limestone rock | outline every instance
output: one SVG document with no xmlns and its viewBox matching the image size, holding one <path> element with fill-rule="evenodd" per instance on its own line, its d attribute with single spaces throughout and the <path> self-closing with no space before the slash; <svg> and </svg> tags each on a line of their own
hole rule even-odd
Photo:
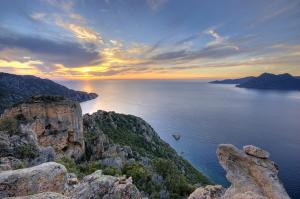
<svg viewBox="0 0 300 199">
<path fill-rule="evenodd" d="M 200 187 L 195 190 L 188 198 L 189 199 L 220 199 L 223 194 L 224 194 L 225 190 L 221 185 L 217 185 L 213 186 L 214 185 L 209 185 L 205 187 Z"/>
<path fill-rule="evenodd" d="M 279 179 L 277 175 L 278 173 L 278 169 L 274 162 L 264 157 L 268 157 L 265 152 L 263 156 L 260 149 L 251 147 L 246 147 L 247 151 L 251 151 L 251 155 L 248 155 L 244 152 L 229 144 L 223 144 L 218 146 L 217 152 L 217 156 L 222 167 L 226 170 L 227 173 L 226 178 L 230 181 L 231 185 L 226 191 L 224 195 L 220 199 L 243 199 L 247 198 L 256 199 L 290 199 Z M 258 153 L 260 157 L 255 157 Z"/>
<path fill-rule="evenodd" d="M 269 158 L 270 154 L 266 151 L 258 147 L 251 145 L 247 145 L 243 147 L 243 149 L 246 154 L 254 156 L 260 158 Z"/>
<path fill-rule="evenodd" d="M 84 142 L 83 132 L 82 115 L 81 108 L 78 102 L 70 101 L 60 97 L 50 96 L 42 96 L 38 97 L 34 97 L 29 101 L 15 106 L 7 110 L 3 113 L 2 118 L 16 118 L 23 121 L 26 124 L 21 126 L 21 131 L 30 133 L 37 139 L 38 145 L 45 147 L 52 146 L 59 157 L 65 155 L 78 159 L 83 155 L 85 147 Z"/>
<path fill-rule="evenodd" d="M 17 169 L 24 167 L 23 162 L 20 160 L 14 157 L 10 156 L 6 157 L 1 157 L 0 160 L 0 172 L 3 171 Z"/>
<path fill-rule="evenodd" d="M 131 180 L 125 179 L 125 181 L 113 176 L 103 175 L 102 171 L 98 170 L 92 174 L 84 177 L 78 186 L 71 190 L 65 195 L 67 195 L 72 198 L 85 199 L 91 199 L 89 198 L 98 199 L 103 199 L 101 198 L 109 199 L 113 198 L 124 199 L 142 199 L 141 195 L 137 188 L 133 185 Z"/>
<path fill-rule="evenodd" d="M 43 192 L 45 193 L 41 193 L 27 196 L 13 197 L 9 197 L 3 199 L 69 199 L 69 197 L 67 197 L 61 194 L 53 192 Z"/>
<path fill-rule="evenodd" d="M 66 168 L 62 165 L 54 162 L 49 162 L 47 163 L 41 164 L 37 166 L 32 167 L 23 169 L 15 170 L 4 171 L 0 173 L 0 198 L 7 197 L 20 196 L 24 196 L 32 194 L 35 194 L 43 192 L 54 192 L 63 193 L 65 185 L 67 181 L 67 172 Z"/>
</svg>

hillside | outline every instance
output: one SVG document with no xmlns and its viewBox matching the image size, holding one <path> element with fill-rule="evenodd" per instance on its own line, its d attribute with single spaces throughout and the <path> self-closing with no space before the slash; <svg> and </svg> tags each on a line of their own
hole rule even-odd
<svg viewBox="0 0 300 199">
<path fill-rule="evenodd" d="M 53 161 L 64 165 L 68 172 L 83 182 L 87 175 L 91 175 L 98 170 L 102 170 L 102 174 L 122 179 L 122 176 L 131 177 L 134 184 L 141 192 L 143 196 L 151 198 L 185 198 L 199 186 L 210 184 L 209 180 L 184 159 L 177 154 L 175 150 L 162 140 L 150 125 L 142 119 L 135 116 L 120 114 L 113 112 L 98 111 L 91 115 L 87 114 L 82 117 L 81 108 L 78 102 L 67 100 L 61 97 L 47 96 L 39 96 L 16 105 L 4 112 L 0 120 L 0 171 L 30 167 Z M 94 174 L 99 177 L 99 173 Z"/>
<path fill-rule="evenodd" d="M 212 81 L 208 83 L 217 84 L 241 84 L 246 82 L 255 78 L 256 77 L 250 76 L 248 77 L 240 78 L 236 79 L 232 79 L 218 80 Z"/>
<path fill-rule="evenodd" d="M 0 72 L 0 113 L 4 112 L 4 109 L 14 104 L 22 101 L 32 96 L 41 95 L 50 95 L 63 96 L 69 99 L 81 102 L 96 98 L 98 94 L 92 93 L 88 93 L 80 91 L 76 91 L 68 88 L 52 81 L 48 79 L 44 79 L 29 75 L 17 75 L 5 73 Z"/>
<path fill-rule="evenodd" d="M 281 90 L 300 90 L 300 80 L 296 78 L 289 74 L 281 74 L 277 75 L 268 73 L 264 73 L 259 76 L 244 83 L 237 85 L 237 87 L 244 88 L 264 89 Z"/>
</svg>

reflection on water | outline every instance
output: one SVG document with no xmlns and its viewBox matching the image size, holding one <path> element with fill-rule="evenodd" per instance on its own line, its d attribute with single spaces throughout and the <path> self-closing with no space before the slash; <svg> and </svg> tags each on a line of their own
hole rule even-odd
<svg viewBox="0 0 300 199">
<path fill-rule="evenodd" d="M 300 160 L 299 156 L 300 150 L 300 92 L 263 91 L 243 89 L 230 85 L 216 85 L 198 81 L 139 81 L 117 80 L 106 80 L 104 81 L 85 81 L 61 82 L 67 86 L 74 89 L 95 92 L 100 95 L 97 99 L 82 103 L 83 113 L 92 113 L 99 109 L 108 110 L 140 116 L 150 123 L 163 139 L 172 145 L 176 150 L 217 183 L 226 184 L 225 174 L 217 161 L 215 153 L 217 145 L 221 143 L 231 143 L 239 147 L 248 144 L 253 144 L 261 147 L 269 151 L 273 160 L 280 165 L 280 175 L 290 195 L 295 198 L 300 195 Z M 179 131 L 183 138 L 176 142 L 171 135 Z"/>
</svg>

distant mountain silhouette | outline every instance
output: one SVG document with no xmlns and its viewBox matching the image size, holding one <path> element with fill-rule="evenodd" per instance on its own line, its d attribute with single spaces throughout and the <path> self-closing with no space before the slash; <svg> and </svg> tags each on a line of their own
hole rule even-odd
<svg viewBox="0 0 300 199">
<path fill-rule="evenodd" d="M 243 88 L 264 89 L 285 90 L 300 90 L 300 77 L 298 76 L 293 77 L 293 76 L 287 73 L 277 75 L 269 73 L 264 73 L 257 77 L 251 77 L 253 76 L 243 78 L 235 79 L 231 79 L 219 80 L 210 82 L 210 83 L 219 84 L 237 84 L 237 87 Z"/>
<path fill-rule="evenodd" d="M 210 82 L 210 83 L 217 84 L 241 84 L 246 82 L 250 80 L 256 78 L 252 76 L 250 76 L 248 77 L 240 78 L 236 79 L 232 79 L 218 80 Z"/>
<path fill-rule="evenodd" d="M 286 90 L 300 90 L 300 79 L 298 79 L 287 73 L 283 74 L 276 75 L 268 73 L 264 73 L 259 76 L 244 83 L 237 85 L 237 87 L 244 88 L 266 89 Z"/>
<path fill-rule="evenodd" d="M 16 103 L 23 101 L 32 96 L 41 95 L 49 95 L 62 96 L 69 99 L 81 102 L 96 98 L 98 94 L 92 93 L 88 93 L 80 91 L 76 91 L 68 88 L 52 81 L 48 79 L 44 79 L 40 78 L 30 75 L 19 75 L 11 74 L 0 72 L 0 114 L 8 107 Z"/>
</svg>

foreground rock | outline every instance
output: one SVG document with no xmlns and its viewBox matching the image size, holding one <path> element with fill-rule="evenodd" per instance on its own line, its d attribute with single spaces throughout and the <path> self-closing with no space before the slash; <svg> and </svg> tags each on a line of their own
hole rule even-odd
<svg viewBox="0 0 300 199">
<path fill-rule="evenodd" d="M 245 147 L 245 150 L 248 154 L 238 149 L 232 145 L 227 144 L 223 144 L 218 147 L 217 151 L 217 155 L 221 166 L 225 169 L 227 173 L 226 177 L 230 181 L 231 185 L 226 191 L 222 198 L 223 199 L 235 198 L 238 199 L 250 198 L 283 199 L 288 199 L 289 197 L 279 179 L 277 175 L 278 173 L 278 168 L 273 161 L 267 159 L 269 153 L 263 152 L 261 148 L 256 148 L 253 146 L 249 147 Z"/>
<path fill-rule="evenodd" d="M 44 192 L 46 193 L 41 193 L 27 196 L 11 197 L 3 198 L 6 199 L 70 199 L 70 198 L 58 193 L 52 192 Z"/>
<path fill-rule="evenodd" d="M 67 194 L 70 198 L 87 199 L 93 198 L 94 199 L 110 199 L 114 198 L 119 199 L 142 199 L 141 195 L 138 189 L 132 183 L 132 179 L 123 179 L 116 177 L 102 174 L 102 171 L 98 170 L 92 174 L 84 177 L 80 184 L 73 189 L 69 190 Z"/>
<path fill-rule="evenodd" d="M 7 139 L 9 144 L 16 142 L 23 143 L 22 139 L 27 136 L 26 140 L 29 144 L 34 145 L 35 151 L 37 147 L 35 142 L 42 147 L 53 147 L 58 158 L 65 155 L 73 158 L 78 159 L 83 155 L 85 147 L 83 134 L 82 113 L 79 103 L 65 99 L 61 97 L 49 96 L 41 96 L 39 97 L 33 97 L 27 102 L 17 105 L 12 108 L 5 111 L 1 117 L 2 122 L 2 126 L 8 123 L 16 124 L 12 127 L 11 125 L 7 130 L 9 137 L 1 139 L 3 140 Z M 17 148 L 15 143 L 11 148 Z M 10 147 L 2 147 L 6 149 Z"/>
<path fill-rule="evenodd" d="M 225 188 L 224 188 L 220 185 L 214 185 L 216 186 L 209 185 L 205 187 L 202 187 L 198 188 L 187 198 L 190 199 L 220 199 L 224 193 L 225 192 Z"/>
<path fill-rule="evenodd" d="M 62 165 L 54 162 L 49 162 L 33 167 L 24 169 L 4 171 L 0 173 L 0 198 L 8 197 L 21 196 L 25 196 L 45 192 L 55 192 L 60 193 L 64 192 L 64 190 L 67 180 L 67 172 L 66 168 Z"/>
</svg>

